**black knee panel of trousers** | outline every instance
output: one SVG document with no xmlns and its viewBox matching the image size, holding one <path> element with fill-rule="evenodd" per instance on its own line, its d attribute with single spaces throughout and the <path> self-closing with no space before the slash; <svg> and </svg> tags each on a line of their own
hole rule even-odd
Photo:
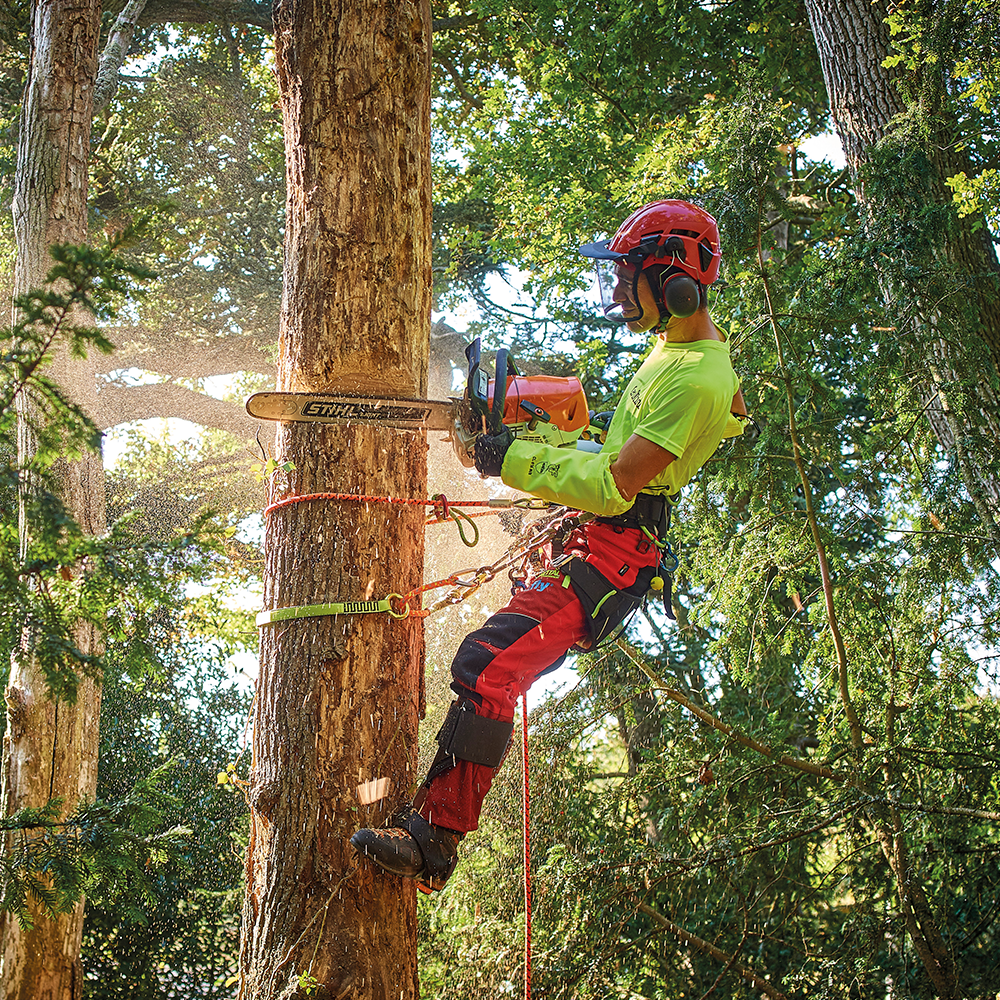
<svg viewBox="0 0 1000 1000">
<path fill-rule="evenodd" d="M 541 623 L 537 619 L 521 613 L 498 612 L 490 617 L 483 625 L 466 636 L 461 643 L 451 666 L 453 680 L 452 689 L 461 698 L 477 703 L 482 700 L 476 692 L 477 682 L 499 651 L 504 651 Z"/>
<path fill-rule="evenodd" d="M 454 767 L 457 760 L 465 760 L 496 769 L 503 760 L 508 748 L 514 727 L 514 723 L 485 718 L 476 714 L 474 706 L 468 702 L 459 700 L 452 703 L 436 738 L 440 748 L 427 777 L 427 783 Z"/>
</svg>

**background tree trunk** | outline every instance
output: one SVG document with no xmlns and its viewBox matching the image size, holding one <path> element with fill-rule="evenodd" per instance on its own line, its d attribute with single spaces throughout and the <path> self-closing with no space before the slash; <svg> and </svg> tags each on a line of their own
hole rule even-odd
<svg viewBox="0 0 1000 1000">
<path fill-rule="evenodd" d="M 252 809 L 241 963 L 241 998 L 297 996 L 302 975 L 321 983 L 330 997 L 397 1000 L 416 996 L 416 909 L 414 884 L 378 873 L 355 858 L 348 838 L 360 826 L 378 825 L 407 795 L 415 779 L 417 724 L 422 711 L 423 635 L 420 621 L 360 615 L 290 621 L 263 629 L 249 797 Z M 430 326 L 430 6 L 425 2 L 281 0 L 275 5 L 276 51 L 286 142 L 288 204 L 278 386 L 283 389 L 425 394 Z M 315 501 L 281 508 L 269 516 L 266 529 L 265 608 L 405 593 L 422 581 L 423 510 L 399 505 Z M 382 428 L 281 425 L 276 435 L 275 460 L 295 462 L 295 470 L 271 483 L 270 498 L 318 491 L 423 497 L 426 489 L 426 442 L 417 434 Z M 384 798 L 366 805 L 360 784 L 388 777 Z"/>
<path fill-rule="evenodd" d="M 1000 497 L 994 454 L 1000 428 L 995 387 L 1000 358 L 1000 316 L 995 288 L 1000 268 L 985 225 L 976 233 L 970 220 L 961 220 L 948 208 L 952 199 L 945 179 L 960 170 L 953 154 L 941 153 L 952 144 L 939 134 L 924 135 L 907 124 L 907 116 L 942 129 L 944 118 L 934 114 L 944 95 L 945 84 L 939 64 L 924 65 L 922 87 L 907 79 L 910 91 L 920 93 L 920 101 L 908 101 L 902 87 L 903 71 L 882 65 L 891 52 L 886 5 L 865 0 L 805 0 L 820 56 L 832 114 L 871 233 L 886 242 L 879 279 L 896 316 L 897 333 L 923 378 L 932 430 L 950 455 L 986 527 L 1000 549 L 997 525 Z M 939 997 L 956 998 L 958 986 L 954 961 L 923 887 L 923 877 L 911 859 L 904 826 L 897 810 L 869 817 L 894 878 L 909 936 Z M 906 281 L 898 264 L 909 265 L 914 281 Z M 935 271 L 948 284 L 935 284 Z"/>
<path fill-rule="evenodd" d="M 957 218 L 946 179 L 964 170 L 974 173 L 949 130 L 955 116 L 940 113 L 946 94 L 945 68 L 940 58 L 905 72 L 909 101 L 901 86 L 905 69 L 882 66 L 891 51 L 886 4 L 857 0 L 805 0 L 821 62 L 833 118 L 863 208 L 888 237 L 881 278 L 885 293 L 897 314 L 898 333 L 924 377 L 928 417 L 934 433 L 953 460 L 987 530 L 1000 552 L 1000 476 L 997 471 L 996 442 L 1000 437 L 1000 267 L 989 229 L 982 218 Z M 945 42 L 950 28 L 943 10 L 936 13 L 927 41 Z M 912 274 L 931 276 L 911 282 L 901 276 L 906 266 Z"/>
<path fill-rule="evenodd" d="M 49 266 L 48 249 L 53 243 L 87 241 L 87 179 L 92 109 L 92 85 L 96 69 L 101 6 L 99 0 L 38 0 L 33 10 L 31 67 L 23 108 L 13 207 L 18 256 L 15 273 L 15 294 L 42 285 Z M 96 794 L 100 696 L 99 683 L 82 678 L 75 705 L 50 699 L 44 678 L 30 657 L 14 657 L 6 697 L 8 711 L 3 756 L 3 805 L 6 815 L 25 807 L 40 807 L 53 798 L 63 799 L 63 814 L 73 811 L 81 799 L 93 800 Z M 0 995 L 6 1000 L 67 1000 L 83 995 L 79 961 L 84 905 L 82 901 L 70 913 L 51 921 L 35 911 L 35 925 L 25 932 L 15 920 L 4 920 L 0 964 Z M 87 533 L 98 534 L 106 530 L 103 469 L 100 455 L 89 455 L 79 462 L 65 462 L 60 470 L 63 502 Z M 85 653 L 101 652 L 102 636 L 89 628 L 77 633 L 77 643 Z M 19 459 L 23 470 L 35 445 L 26 421 L 19 427 Z M 73 363 L 68 357 L 58 357 L 56 370 L 67 374 Z M 27 527 L 22 518 L 22 546 Z"/>
</svg>

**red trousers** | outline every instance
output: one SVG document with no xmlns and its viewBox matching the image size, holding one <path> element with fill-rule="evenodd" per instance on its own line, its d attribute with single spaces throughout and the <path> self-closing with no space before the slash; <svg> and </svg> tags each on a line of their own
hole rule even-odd
<svg viewBox="0 0 1000 1000">
<path fill-rule="evenodd" d="M 536 577 L 526 589 L 517 591 L 508 604 L 464 640 L 453 664 L 453 690 L 477 704 L 477 715 L 512 723 L 518 698 L 525 694 L 537 677 L 561 665 L 569 648 L 586 640 L 588 633 L 583 608 L 571 587 L 562 585 L 563 577 L 554 570 L 551 577 Z M 419 811 L 429 822 L 463 834 L 476 829 L 484 797 L 491 787 L 494 768 L 458 759 L 455 767 L 432 781 Z M 476 677 L 472 672 L 480 665 L 485 667 Z"/>
<path fill-rule="evenodd" d="M 452 663 L 453 691 L 461 698 L 476 705 L 476 715 L 512 723 L 518 701 L 538 677 L 560 666 L 570 648 L 590 642 L 586 612 L 567 579 L 550 565 L 551 551 L 543 554 L 543 569 L 514 594 L 509 603 L 464 639 Z M 563 547 L 565 552 L 587 560 L 621 590 L 635 583 L 639 570 L 658 564 L 658 554 L 638 529 L 615 528 L 592 522 L 575 531 Z M 458 759 L 454 767 L 430 781 L 418 810 L 429 822 L 463 834 L 476 829 L 484 797 L 491 787 L 494 768 Z"/>
</svg>

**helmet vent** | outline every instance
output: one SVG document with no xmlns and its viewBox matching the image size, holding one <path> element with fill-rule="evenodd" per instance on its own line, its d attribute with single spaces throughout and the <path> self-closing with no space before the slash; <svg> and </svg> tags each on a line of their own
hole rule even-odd
<svg viewBox="0 0 1000 1000">
<path fill-rule="evenodd" d="M 709 244 L 703 242 L 698 245 L 699 258 L 702 272 L 707 272 L 712 264 L 714 256 L 713 250 Z"/>
</svg>

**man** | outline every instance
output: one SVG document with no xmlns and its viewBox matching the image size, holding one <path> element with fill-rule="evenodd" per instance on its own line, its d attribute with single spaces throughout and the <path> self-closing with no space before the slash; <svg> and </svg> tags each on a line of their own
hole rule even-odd
<svg viewBox="0 0 1000 1000">
<path fill-rule="evenodd" d="M 544 552 L 542 567 L 508 604 L 462 642 L 451 667 L 456 698 L 437 737 L 439 751 L 414 802 L 393 816 L 387 829 L 358 831 L 351 839 L 354 847 L 388 872 L 416 879 L 424 892 L 443 889 L 457 862 L 459 839 L 476 828 L 483 800 L 512 735 L 515 705 L 538 676 L 559 666 L 569 648 L 591 648 L 640 604 L 656 574 L 669 497 L 685 485 L 725 438 L 741 434 L 746 412 L 725 339 L 708 315 L 706 289 L 718 276 L 720 260 L 717 224 L 706 211 L 683 201 L 657 201 L 640 209 L 623 222 L 613 238 L 579 248 L 582 254 L 597 261 L 605 313 L 637 332 L 657 332 L 654 348 L 628 385 L 616 409 L 601 452 L 575 451 L 515 440 L 508 429 L 478 436 L 475 448 L 476 467 L 484 476 L 500 476 L 505 484 L 597 517 L 568 518 L 559 544 Z"/>
</svg>

